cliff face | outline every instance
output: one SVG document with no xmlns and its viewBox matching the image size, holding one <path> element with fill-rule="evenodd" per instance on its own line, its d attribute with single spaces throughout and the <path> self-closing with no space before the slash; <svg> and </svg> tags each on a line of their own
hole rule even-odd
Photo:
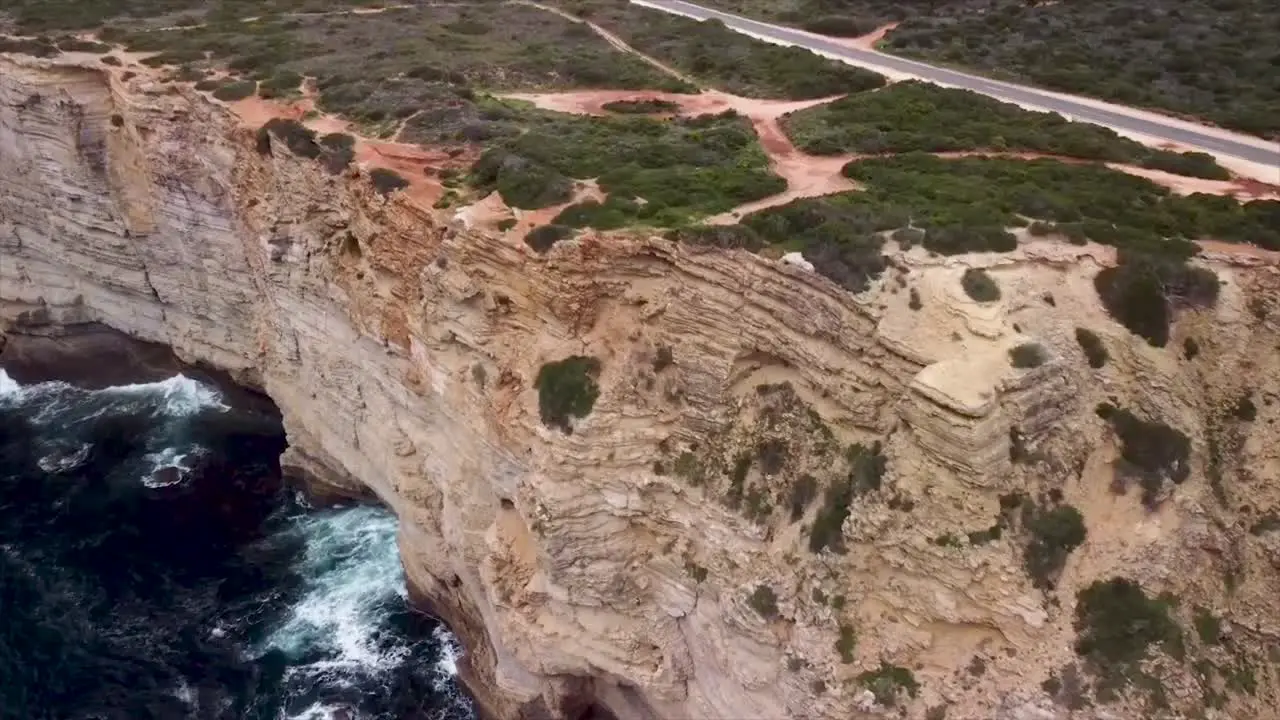
<svg viewBox="0 0 1280 720">
<path fill-rule="evenodd" d="M 1015 255 L 968 260 L 993 267 L 1004 300 L 979 307 L 959 290 L 960 264 L 908 252 L 877 290 L 855 297 L 801 268 L 743 253 L 693 249 L 656 238 L 587 237 L 539 257 L 517 240 L 476 233 L 398 197 L 382 198 L 355 169 L 335 177 L 277 145 L 266 155 L 226 109 L 190 91 L 83 67 L 0 57 L 0 333 L 36 333 L 95 322 L 172 347 L 182 358 L 219 367 L 269 394 L 280 408 L 290 442 L 284 464 L 339 488 L 370 488 L 400 515 L 403 562 L 414 587 L 458 631 L 469 651 L 466 678 L 490 712 L 502 717 L 574 717 L 593 702 L 623 717 L 773 718 L 874 716 L 896 702 L 912 717 L 1067 717 L 1041 682 L 1075 664 L 1074 592 L 1097 579 L 1124 577 L 1226 618 L 1233 655 L 1206 640 L 1205 654 L 1223 667 L 1250 662 L 1253 693 L 1224 691 L 1226 713 L 1251 718 L 1280 700 L 1276 670 L 1264 651 L 1280 647 L 1280 532 L 1248 532 L 1280 506 L 1280 456 L 1272 424 L 1278 414 L 1273 270 L 1215 265 L 1226 284 L 1215 312 L 1182 316 L 1175 337 L 1198 337 L 1200 358 L 1145 345 L 1105 317 L 1091 283 L 1104 252 L 1033 244 Z M 1163 486 L 1154 512 L 1113 478 L 1118 441 L 1093 408 L 1103 399 L 1179 429 L 1191 438 L 1191 479 Z M 1025 537 L 964 538 L 1000 518 L 1002 494 L 1067 501 L 1082 511 L 1089 534 L 1046 595 L 1023 569 Z M 570 435 L 542 424 L 534 384 L 542 364 L 577 354 L 600 359 L 599 400 Z M 1097 330 L 1111 352 L 1108 366 L 1091 371 L 1074 340 L 1077 325 Z M 1028 371 L 1010 367 L 1007 349 L 1033 339 L 1049 349 L 1049 362 Z M 1162 668 L 1175 707 L 1197 692 L 1192 673 Z M 919 687 L 888 688 L 873 675 L 887 664 L 909 669 Z M 848 517 L 829 514 L 830 488 L 852 477 Z M 835 522 L 833 549 L 811 553 L 815 526 Z M 1257 417 L 1246 423 L 1230 410 L 1250 395 Z M 908 307 L 908 284 L 919 293 L 922 308 Z"/>
</svg>

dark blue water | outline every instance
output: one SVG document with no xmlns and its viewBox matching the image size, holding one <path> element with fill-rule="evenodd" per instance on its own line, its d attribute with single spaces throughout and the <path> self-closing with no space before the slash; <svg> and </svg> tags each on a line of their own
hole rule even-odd
<svg viewBox="0 0 1280 720">
<path fill-rule="evenodd" d="M 277 461 L 285 443 L 278 420 L 270 415 L 227 407 L 216 390 L 181 376 L 159 383 L 85 391 L 58 382 L 20 387 L 0 370 L 0 720 L 145 720 L 149 719 L 468 720 L 474 716 L 453 675 L 454 641 L 437 621 L 409 608 L 395 545 L 396 519 L 372 505 L 313 510 L 282 482 Z"/>
</svg>

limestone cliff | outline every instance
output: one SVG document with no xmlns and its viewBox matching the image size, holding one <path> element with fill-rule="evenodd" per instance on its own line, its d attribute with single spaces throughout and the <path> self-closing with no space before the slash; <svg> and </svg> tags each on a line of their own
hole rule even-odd
<svg viewBox="0 0 1280 720">
<path fill-rule="evenodd" d="M 369 487 L 401 516 L 403 562 L 414 585 L 468 646 L 467 680 L 496 717 L 576 717 L 592 702 L 623 718 L 842 718 L 902 713 L 914 719 L 1144 717 L 1155 701 L 1143 693 L 1081 711 L 1073 614 L 1077 589 L 1119 575 L 1171 594 L 1188 629 L 1195 607 L 1225 618 L 1218 637 L 1189 638 L 1190 658 L 1147 660 L 1172 711 L 1209 707 L 1210 717 L 1262 718 L 1280 702 L 1280 532 L 1280 451 L 1273 424 L 1280 413 L 1275 269 L 1208 261 L 1226 283 L 1216 311 L 1182 314 L 1169 348 L 1150 347 L 1107 318 L 1090 280 L 1107 253 L 1030 241 L 1015 255 L 941 259 L 906 251 L 875 289 L 856 297 L 803 268 L 741 252 L 700 250 L 645 236 L 585 237 L 538 256 L 517 239 L 479 233 L 399 196 L 381 197 L 356 167 L 335 177 L 277 144 L 264 154 L 228 110 L 195 92 L 100 68 L 0 56 L 0 333 L 46 333 L 94 322 L 173 347 L 182 358 L 223 369 L 274 398 L 289 436 L 285 465 L 342 488 Z M 1113 467 L 1120 451 L 1113 428 L 1094 410 L 1104 400 L 1190 437 L 1190 479 L 1159 484 L 1149 510 Z M 1026 505 L 1068 503 L 1082 511 L 1089 536 L 1048 584 L 1035 585 L 1025 569 L 1026 531 L 1008 516 L 1015 495 Z M 540 421 L 535 380 L 543 364 L 579 354 L 600 360 L 595 408 L 567 434 Z M 964 265 L 988 265 L 1004 291 L 1000 302 L 980 306 L 964 296 L 958 280 Z M 1098 332 L 1111 356 L 1104 368 L 1089 368 L 1073 334 L 1078 326 Z M 1008 349 L 1033 340 L 1048 350 L 1048 361 L 1030 370 L 1010 366 Z M 1254 416 L 1234 411 L 1247 396 Z"/>
</svg>

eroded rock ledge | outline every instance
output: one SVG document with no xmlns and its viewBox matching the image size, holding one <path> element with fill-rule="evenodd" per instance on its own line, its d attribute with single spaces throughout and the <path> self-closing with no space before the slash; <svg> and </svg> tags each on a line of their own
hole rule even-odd
<svg viewBox="0 0 1280 720">
<path fill-rule="evenodd" d="M 1247 386 L 1274 397 L 1277 374 L 1258 349 L 1275 347 L 1275 330 L 1244 311 L 1252 288 L 1276 286 L 1267 268 L 1237 272 L 1216 316 L 1187 318 L 1183 332 L 1202 332 L 1226 375 L 1205 376 L 1167 351 L 1142 346 L 1106 318 L 1078 264 L 1019 258 L 987 261 L 1007 285 L 999 308 L 978 308 L 958 294 L 958 268 L 919 258 L 904 265 L 924 290 L 924 310 L 913 311 L 891 285 L 856 298 L 802 268 L 741 253 L 691 249 L 657 238 L 587 237 L 540 257 L 522 246 L 458 226 L 399 197 L 382 198 L 354 168 L 336 178 L 278 146 L 265 155 L 229 112 L 188 89 L 120 79 L 103 70 L 0 56 L 0 336 L 96 322 L 171 348 L 185 360 L 215 367 L 268 394 L 281 410 L 290 445 L 284 464 L 347 490 L 369 487 L 400 516 L 402 557 L 413 588 L 457 630 L 468 648 L 466 679 L 492 716 L 578 718 L 596 706 L 623 718 L 843 718 L 887 712 L 858 677 L 886 663 L 913 669 L 921 687 L 901 699 L 912 718 L 949 706 L 953 717 L 1060 717 L 1040 682 L 1073 659 L 1071 615 L 1030 584 L 1012 540 L 957 550 L 929 538 L 989 526 L 1003 492 L 1056 488 L 1084 510 L 1091 537 L 1058 579 L 1061 593 L 1115 573 L 1151 580 L 1232 611 L 1255 637 L 1276 638 L 1275 577 L 1243 571 L 1229 599 L 1196 569 L 1225 548 L 1248 559 L 1263 551 L 1210 504 L 1201 466 L 1178 500 L 1153 515 L 1105 488 L 1113 441 L 1092 406 L 1112 396 L 1189 432 L 1201 451 L 1214 408 Z M 831 448 L 882 442 L 893 501 L 860 504 L 842 524 L 847 552 L 814 554 L 806 547 L 817 504 L 788 523 L 785 491 L 755 497 L 780 505 L 761 520 L 723 500 L 731 459 L 768 447 Z M 569 435 L 540 423 L 534 379 L 543 364 L 573 355 L 599 358 L 601 394 L 592 412 Z M 1276 445 L 1261 428 L 1241 440 L 1253 508 L 1275 505 Z M 1106 332 L 1114 360 L 1100 380 L 1089 376 L 1070 333 L 1081 322 Z M 1030 337 L 1047 344 L 1055 359 L 1032 373 L 1009 368 L 1005 351 Z M 1029 468 L 1011 463 L 1011 428 L 1049 461 Z M 738 493 L 788 475 L 761 462 L 737 480 Z M 763 584 L 777 594 L 774 613 L 747 598 Z M 856 647 L 840 649 L 841 625 L 856 629 Z M 787 386 L 785 407 L 756 388 Z M 673 470 L 695 455 L 704 478 Z M 982 656 L 982 681 L 958 672 Z M 1055 310 L 1036 300 L 1048 287 L 1058 296 Z M 1252 427 L 1267 428 L 1272 412 L 1267 406 Z"/>
</svg>

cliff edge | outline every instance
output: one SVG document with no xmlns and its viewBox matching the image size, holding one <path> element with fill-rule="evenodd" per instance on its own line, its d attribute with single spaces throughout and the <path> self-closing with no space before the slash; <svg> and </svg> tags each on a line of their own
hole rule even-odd
<svg viewBox="0 0 1280 720">
<path fill-rule="evenodd" d="M 57 333 L 95 322 L 172 348 L 183 359 L 218 368 L 269 394 L 281 410 L 290 445 L 282 464 L 340 489 L 369 488 L 400 516 L 402 559 L 414 589 L 451 624 L 468 649 L 464 678 L 494 717 L 576 718 L 596 707 L 621 718 L 991 718 L 1142 717 L 1200 709 L 1204 717 L 1265 717 L 1280 699 L 1280 478 L 1277 272 L 1271 265 L 1202 258 L 1224 284 L 1214 309 L 1181 313 L 1168 347 L 1153 347 L 1112 320 L 1099 303 L 1092 276 L 1115 261 L 1109 250 L 1027 239 L 1016 253 L 933 258 L 921 248 L 894 253 L 893 266 L 871 290 L 855 296 L 800 265 L 625 232 L 561 242 L 545 255 L 375 188 L 358 166 L 333 175 L 269 138 L 264 145 L 223 106 L 187 88 L 66 62 L 0 56 L 0 335 Z M 546 368 L 580 357 L 592 403 L 558 417 Z M 1000 284 L 1000 300 L 978 303 L 964 293 L 961 276 L 979 266 Z M 1101 366 L 1082 353 L 1078 328 L 1086 328 L 1107 351 Z M 1143 635 L 1145 612 L 1172 623 L 1158 639 Z M 1142 650 L 1136 657 L 1108 652 L 1103 634 Z M 1016 359 L 1025 346 L 1036 347 L 1037 362 Z"/>
</svg>

